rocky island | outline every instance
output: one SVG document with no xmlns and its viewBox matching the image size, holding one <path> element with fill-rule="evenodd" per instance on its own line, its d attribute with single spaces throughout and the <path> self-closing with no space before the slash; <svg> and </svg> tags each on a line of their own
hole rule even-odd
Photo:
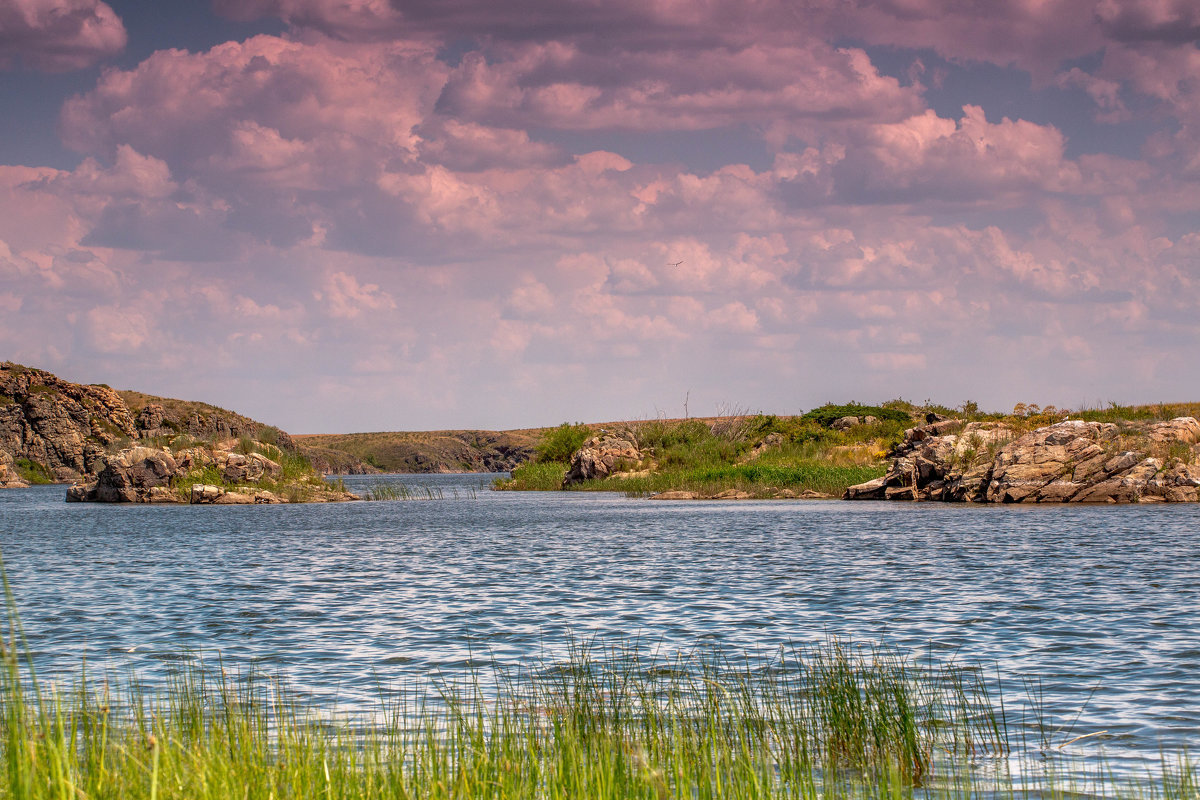
<svg viewBox="0 0 1200 800">
<path fill-rule="evenodd" d="M 24 487 L 34 483 L 73 483 L 67 494 L 68 501 L 158 503 L 240 504 L 292 502 L 323 502 L 358 499 L 339 484 L 325 481 L 298 444 L 279 429 L 208 404 L 154 397 L 135 392 L 118 392 L 105 385 L 76 384 L 39 369 L 3 361 L 0 365 L 0 488 Z"/>
</svg>

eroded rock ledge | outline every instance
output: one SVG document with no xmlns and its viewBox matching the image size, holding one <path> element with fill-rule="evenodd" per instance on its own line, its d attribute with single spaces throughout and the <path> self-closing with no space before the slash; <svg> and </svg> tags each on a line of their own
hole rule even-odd
<svg viewBox="0 0 1200 800">
<path fill-rule="evenodd" d="M 243 443 L 232 439 L 223 446 L 185 448 L 173 453 L 167 448 L 132 447 L 104 459 L 93 481 L 73 484 L 66 493 L 67 502 L 147 503 L 152 504 L 270 504 L 288 502 L 332 502 L 360 499 L 355 495 L 324 481 L 313 470 L 285 479 L 283 466 L 260 452 L 238 452 L 233 449 Z M 254 448 L 265 448 L 261 442 L 249 442 Z"/>
<path fill-rule="evenodd" d="M 1102 503 L 1197 502 L 1200 481 L 1200 423 L 1194 417 L 1181 417 L 1164 422 L 1120 425 L 1071 419 L 1024 433 L 1004 423 L 984 423 L 947 420 L 910 429 L 892 453 L 892 463 L 885 477 L 849 488 L 843 498 L 854 500 L 936 500 L 954 502 L 1018 503 Z"/>
</svg>

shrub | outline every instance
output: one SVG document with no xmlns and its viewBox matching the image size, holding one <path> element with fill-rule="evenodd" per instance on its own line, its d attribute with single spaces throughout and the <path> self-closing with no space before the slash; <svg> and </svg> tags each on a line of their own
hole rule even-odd
<svg viewBox="0 0 1200 800">
<path fill-rule="evenodd" d="M 46 466 L 38 462 L 25 458 L 20 458 L 15 460 L 15 466 L 18 473 L 22 479 L 31 484 L 36 485 L 42 485 L 49 484 L 54 482 L 54 476 Z"/>
<path fill-rule="evenodd" d="M 912 423 L 912 416 L 904 411 L 894 407 L 872 406 L 863 405 L 855 402 L 843 405 L 828 403 L 801 416 L 801 421 L 812 422 L 827 428 L 837 419 L 848 416 L 855 417 L 873 416 L 882 421 L 888 421 L 908 423 Z"/>
<path fill-rule="evenodd" d="M 564 422 L 559 426 L 548 431 L 544 435 L 542 441 L 536 446 L 536 461 L 541 462 L 569 462 L 573 455 L 591 435 L 591 428 L 581 423 L 571 424 Z"/>
</svg>

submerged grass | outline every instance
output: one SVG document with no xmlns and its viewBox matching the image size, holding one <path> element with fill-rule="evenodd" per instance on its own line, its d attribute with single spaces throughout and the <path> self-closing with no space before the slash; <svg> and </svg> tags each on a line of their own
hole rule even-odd
<svg viewBox="0 0 1200 800">
<path fill-rule="evenodd" d="M 885 647 L 863 648 L 838 641 L 781 650 L 773 659 L 738 659 L 710 649 L 670 658 L 649 656 L 642 649 L 575 644 L 566 660 L 449 683 L 430 693 L 412 691 L 382 705 L 377 715 L 334 719 L 298 701 L 280 682 L 186 668 L 160 693 L 88 683 L 83 673 L 72 690 L 58 690 L 37 681 L 9 595 L 8 631 L 3 644 L 0 692 L 3 720 L 1 798 L 71 798 L 547 798 L 855 798 L 1070 797 L 1080 792 L 1137 797 L 1197 797 L 1196 772 L 1186 758 L 1168 763 L 1152 782 L 1127 786 L 1099 770 L 1092 779 L 1056 773 L 1048 761 L 1017 778 L 1002 769 L 978 769 L 981 758 L 1005 763 L 1011 746 L 1002 708 L 972 670 L 920 668 Z"/>
</svg>

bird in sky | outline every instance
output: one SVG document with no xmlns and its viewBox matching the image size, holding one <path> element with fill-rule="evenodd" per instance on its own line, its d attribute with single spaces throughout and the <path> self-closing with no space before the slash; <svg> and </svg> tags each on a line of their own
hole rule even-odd
<svg viewBox="0 0 1200 800">
<path fill-rule="evenodd" d="M 681 260 L 680 261 L 667 264 L 669 266 L 678 268 L 685 261 Z"/>
</svg>

